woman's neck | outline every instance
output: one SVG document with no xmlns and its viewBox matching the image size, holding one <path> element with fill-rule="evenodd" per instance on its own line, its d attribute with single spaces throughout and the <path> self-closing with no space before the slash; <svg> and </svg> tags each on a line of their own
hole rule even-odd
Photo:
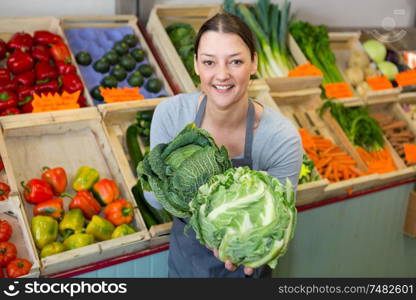
<svg viewBox="0 0 416 300">
<path fill-rule="evenodd" d="M 226 128 L 237 128 L 241 126 L 245 126 L 246 122 L 247 115 L 248 109 L 248 99 L 244 100 L 241 100 L 237 102 L 226 108 L 220 108 L 210 101 L 207 102 L 204 120 L 211 126 Z"/>
</svg>

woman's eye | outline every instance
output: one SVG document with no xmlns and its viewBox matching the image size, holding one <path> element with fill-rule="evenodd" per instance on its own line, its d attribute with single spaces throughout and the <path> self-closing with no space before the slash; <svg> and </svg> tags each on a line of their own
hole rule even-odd
<svg viewBox="0 0 416 300">
<path fill-rule="evenodd" d="M 208 66 L 212 66 L 214 63 L 214 62 L 209 60 L 205 60 L 204 62 L 203 60 L 203 64 Z"/>
<path fill-rule="evenodd" d="M 233 61 L 232 59 L 231 64 L 238 65 L 242 64 L 244 62 L 242 60 L 236 59 L 234 60 Z"/>
</svg>

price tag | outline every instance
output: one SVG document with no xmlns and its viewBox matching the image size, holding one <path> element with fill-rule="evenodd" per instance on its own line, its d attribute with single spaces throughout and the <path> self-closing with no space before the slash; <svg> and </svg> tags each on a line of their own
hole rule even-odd
<svg viewBox="0 0 416 300">
<path fill-rule="evenodd" d="M 288 76 L 288 77 L 292 77 L 311 76 L 323 76 L 323 74 L 320 69 L 316 67 L 309 62 L 308 61 L 307 63 L 300 65 L 289 71 Z"/>
<path fill-rule="evenodd" d="M 373 77 L 367 77 L 366 80 L 369 85 L 371 88 L 371 89 L 376 91 L 381 90 L 392 89 L 393 87 L 392 83 L 390 82 L 386 76 L 375 76 Z"/>
<path fill-rule="evenodd" d="M 329 98 L 334 98 L 338 99 L 343 98 L 350 98 L 354 96 L 350 87 L 346 82 L 341 82 L 337 83 L 325 84 L 324 87 L 326 95 Z"/>
<path fill-rule="evenodd" d="M 100 92 L 104 99 L 105 104 L 106 103 L 111 103 L 120 102 L 131 101 L 140 100 L 144 99 L 144 97 L 140 92 L 138 87 L 130 88 L 104 88 L 100 87 Z"/>
<path fill-rule="evenodd" d="M 408 163 L 412 163 L 416 162 L 416 144 L 405 144 L 403 145 L 405 154 L 405 158 Z"/>
<path fill-rule="evenodd" d="M 77 101 L 80 95 L 81 91 L 78 91 L 74 93 L 70 93 L 64 92 L 61 94 L 57 93 L 53 94 L 52 93 L 37 95 L 38 94 L 33 94 L 34 99 L 32 103 L 33 108 L 33 112 L 43 112 L 61 110 L 71 109 L 75 109 L 80 107 Z"/>
<path fill-rule="evenodd" d="M 400 72 L 400 73 L 396 75 L 396 81 L 398 85 L 404 87 L 402 86 L 416 85 L 416 70 L 407 70 L 409 71 Z"/>
</svg>

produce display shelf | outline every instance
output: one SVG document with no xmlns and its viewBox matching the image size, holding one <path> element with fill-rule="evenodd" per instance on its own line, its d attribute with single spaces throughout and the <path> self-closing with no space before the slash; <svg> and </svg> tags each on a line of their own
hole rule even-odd
<svg viewBox="0 0 416 300">
<path fill-rule="evenodd" d="M 46 275 L 40 277 L 47 278 L 67 278 L 81 275 L 90 272 L 113 266 L 114 265 L 130 261 L 169 250 L 169 244 L 167 243 L 141 251 L 101 261 L 75 268 L 62 272 Z M 411 183 L 416 183 L 416 178 L 415 178 L 393 182 L 386 185 L 355 192 L 349 195 L 345 195 L 336 197 L 329 198 L 324 200 L 303 205 L 297 206 L 298 213 L 314 209 L 318 209 L 325 206 L 360 197 L 373 193 L 379 192 Z"/>
<path fill-rule="evenodd" d="M 117 164 L 107 138 L 101 116 L 95 106 L 75 111 L 71 110 L 23 115 L 19 115 L 12 118 L 4 118 L 0 120 L 2 128 L 0 136 L 0 152 L 5 164 L 5 168 L 9 177 L 11 190 L 21 195 L 20 204 L 26 214 L 28 224 L 33 216 L 33 206 L 23 199 L 23 190 L 17 186 L 22 181 L 26 182 L 32 178 L 39 178 L 43 166 L 55 167 L 60 166 L 66 170 L 68 178 L 68 184 L 66 192 L 73 193 L 72 184 L 77 169 L 85 165 L 95 168 L 99 173 L 101 178 L 107 178 L 115 180 L 120 190 L 120 197 L 135 205 L 134 198 L 121 174 L 120 168 Z M 137 232 L 125 236 L 96 243 L 90 245 L 49 256 L 41 259 L 41 274 L 55 273 L 64 270 L 70 265 L 76 267 L 92 262 L 147 248 L 149 244 L 149 235 L 139 210 L 135 208 L 132 225 Z M 67 212 L 70 199 L 64 198 L 64 208 Z"/>
<path fill-rule="evenodd" d="M 379 103 L 383 103 L 393 101 L 397 101 L 400 93 L 402 89 L 399 87 L 386 90 L 382 90 L 378 91 L 370 90 L 364 95 L 360 95 L 356 89 L 354 89 L 351 82 L 346 74 L 350 57 L 354 55 L 354 51 L 358 51 L 364 55 L 370 60 L 364 48 L 360 42 L 360 38 L 361 32 L 357 31 L 353 32 L 330 32 L 329 37 L 332 49 L 336 58 L 336 62 L 339 69 L 345 80 L 353 90 L 355 97 L 347 99 L 339 99 L 339 101 L 344 103 L 347 106 L 355 106 L 364 104 Z"/>
</svg>

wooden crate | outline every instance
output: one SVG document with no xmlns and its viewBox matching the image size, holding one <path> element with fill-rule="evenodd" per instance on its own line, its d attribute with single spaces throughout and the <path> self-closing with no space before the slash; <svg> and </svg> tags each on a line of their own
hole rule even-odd
<svg viewBox="0 0 416 300">
<path fill-rule="evenodd" d="M 6 118 L 1 120 L 2 130 L 0 138 L 3 142 L 0 146 L 0 154 L 9 161 L 11 170 L 9 174 L 10 184 L 13 190 L 23 194 L 22 188 L 18 188 L 18 183 L 39 177 L 43 166 L 61 166 L 66 170 L 68 177 L 68 185 L 67 192 L 73 193 L 72 188 L 72 182 L 78 168 L 85 165 L 95 168 L 100 174 L 101 178 L 110 178 L 116 181 L 120 190 L 120 197 L 135 204 L 133 196 L 123 176 L 107 137 L 106 129 L 102 122 L 101 116 L 95 107 L 81 109 L 25 115 L 19 115 L 12 119 Z M 102 242 L 47 257 L 41 260 L 41 275 L 51 274 L 80 266 L 144 249 L 148 246 L 149 235 L 139 211 L 134 208 L 134 219 L 132 224 L 139 232 L 116 239 Z M 33 216 L 33 206 L 20 198 L 29 221 Z M 68 210 L 69 199 L 65 199 L 65 210 Z"/>
<path fill-rule="evenodd" d="M 142 34 L 137 25 L 138 21 L 137 17 L 132 15 L 99 16 L 89 15 L 83 16 L 65 16 L 60 19 L 61 25 L 64 30 L 72 28 L 117 28 L 126 26 L 131 27 L 134 33 L 138 39 L 140 46 L 146 53 L 146 57 L 150 65 L 154 67 L 155 73 L 157 77 L 163 82 L 163 87 L 166 91 L 168 95 L 173 95 L 173 92 L 160 67 L 152 53 L 145 39 Z"/>
<path fill-rule="evenodd" d="M 401 87 L 393 88 L 388 90 L 374 91 L 370 91 L 364 96 L 360 96 L 353 88 L 347 77 L 345 75 L 345 71 L 348 67 L 348 61 L 354 50 L 362 52 L 366 54 L 365 50 L 360 42 L 360 32 L 330 32 L 329 37 L 332 49 L 336 57 L 337 65 L 345 80 L 354 91 L 355 97 L 347 99 L 342 99 L 342 102 L 348 106 L 354 106 L 362 104 L 381 103 L 395 101 L 399 101 L 399 95 L 401 91 Z"/>
<path fill-rule="evenodd" d="M 24 208 L 22 206 L 18 196 L 12 196 L 6 201 L 0 201 L 0 220 L 5 220 L 12 226 L 13 232 L 9 241 L 15 245 L 17 249 L 17 258 L 23 258 L 32 262 L 32 267 L 29 273 L 21 278 L 37 278 L 40 274 L 40 267 L 39 258 L 37 254 L 36 248 L 30 233 L 30 227 L 28 223 Z"/>
<path fill-rule="evenodd" d="M 179 22 L 191 24 L 197 33 L 201 26 L 206 20 L 222 10 L 222 5 L 155 5 L 150 14 L 146 28 L 155 46 L 163 58 L 172 78 L 183 92 L 193 92 L 199 89 L 194 84 L 183 63 L 168 35 L 165 28 L 171 24 Z M 294 77 L 271 78 L 265 79 L 272 91 L 277 92 L 296 90 L 300 88 L 307 88 L 318 87 L 322 80 L 322 76 L 310 76 L 298 78 Z M 307 62 L 307 60 L 294 39 L 289 34 L 289 39 L 288 43 L 290 51 L 297 64 L 302 64 Z"/>
<path fill-rule="evenodd" d="M 357 163 L 357 167 L 362 171 L 366 171 L 367 169 L 364 163 L 343 132 L 336 121 L 328 116 L 322 120 L 316 110 L 324 103 L 320 98 L 321 90 L 317 88 L 288 93 L 282 96 L 282 93 L 271 93 L 271 95 L 276 102 L 282 113 L 287 117 L 299 128 L 305 128 L 312 134 L 319 134 L 328 139 L 348 153 Z M 322 193 L 312 197 L 307 194 L 308 198 L 304 201 L 300 200 L 302 204 L 305 204 L 333 197 L 346 195 L 349 193 L 367 189 L 378 185 L 379 176 L 374 174 L 372 175 L 359 177 L 334 183 L 329 183 L 323 187 Z M 331 125 L 324 120 L 330 118 Z M 338 126 L 334 130 L 333 126 Z M 337 124 L 332 124 L 334 122 Z"/>
<path fill-rule="evenodd" d="M 65 43 L 69 47 L 68 41 L 66 39 L 63 31 L 61 27 L 58 19 L 54 17 L 0 17 L 0 38 L 7 42 L 11 38 L 14 33 L 19 32 L 25 32 L 30 34 L 33 36 L 34 31 L 41 30 L 47 30 L 53 33 L 57 34 L 62 37 Z M 83 83 L 84 87 L 83 93 L 89 106 L 93 105 L 93 101 L 89 94 L 88 90 L 80 72 L 79 67 L 77 63 L 73 54 L 71 52 L 72 62 L 77 70 L 77 74 L 81 79 Z"/>
<path fill-rule="evenodd" d="M 391 144 L 385 136 L 385 141 L 388 148 L 392 154 L 393 159 L 395 163 L 398 168 L 398 171 L 388 173 L 380 175 L 380 179 L 382 184 L 390 183 L 396 181 L 407 179 L 411 178 L 416 176 L 416 166 L 407 166 L 405 162 L 394 149 Z M 416 136 L 416 126 L 405 112 L 399 103 L 394 102 L 392 103 L 374 104 L 368 106 L 370 114 L 379 112 L 388 114 L 393 116 L 397 120 L 404 121 L 407 125 L 409 130 Z"/>
<path fill-rule="evenodd" d="M 102 104 L 98 106 L 98 108 L 102 114 L 109 142 L 118 164 L 122 175 L 130 191 L 137 183 L 137 177 L 135 174 L 135 167 L 132 163 L 128 153 L 125 134 L 128 127 L 132 124 L 136 117 L 136 112 L 141 111 L 152 110 L 162 101 L 167 98 L 156 98 L 156 99 L 137 101 L 125 103 Z M 170 231 L 172 222 L 153 226 L 148 230 L 153 240 L 157 239 L 161 243 L 167 242 L 168 237 L 166 236 Z M 144 145 L 139 138 L 139 144 L 143 154 L 145 151 Z"/>
</svg>

